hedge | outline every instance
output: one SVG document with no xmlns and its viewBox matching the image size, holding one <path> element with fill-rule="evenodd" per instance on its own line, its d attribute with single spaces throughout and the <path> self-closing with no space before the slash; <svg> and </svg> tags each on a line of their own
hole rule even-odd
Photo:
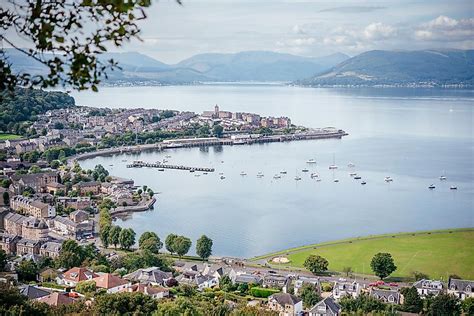
<svg viewBox="0 0 474 316">
<path fill-rule="evenodd" d="M 277 293 L 281 292 L 280 291 L 275 289 L 263 288 L 258 287 L 254 287 L 250 289 L 250 294 L 255 297 L 262 298 L 267 298 L 271 295 Z"/>
</svg>

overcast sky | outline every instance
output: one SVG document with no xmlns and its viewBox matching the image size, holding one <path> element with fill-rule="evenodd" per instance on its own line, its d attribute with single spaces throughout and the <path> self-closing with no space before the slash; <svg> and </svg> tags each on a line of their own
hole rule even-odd
<svg viewBox="0 0 474 316">
<path fill-rule="evenodd" d="M 153 5 L 147 10 L 148 19 L 141 24 L 143 42 L 134 41 L 125 45 L 121 51 L 139 51 L 165 62 L 174 63 L 198 53 L 215 52 L 235 52 L 249 50 L 263 50 L 283 52 L 307 56 L 320 56 L 338 52 L 342 52 L 352 56 L 364 51 L 378 49 L 474 48 L 474 0 L 434 0 L 418 1 L 396 0 L 377 1 L 283 0 L 183 0 L 183 7 L 172 0 L 153 1 Z"/>
</svg>

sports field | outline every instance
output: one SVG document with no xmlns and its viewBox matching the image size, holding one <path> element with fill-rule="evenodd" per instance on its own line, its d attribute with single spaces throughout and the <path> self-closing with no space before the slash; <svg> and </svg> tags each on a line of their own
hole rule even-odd
<svg viewBox="0 0 474 316">
<path fill-rule="evenodd" d="M 0 141 L 11 140 L 21 138 L 21 136 L 13 134 L 8 134 L 0 133 Z"/>
<path fill-rule="evenodd" d="M 394 258 L 397 270 L 391 275 L 397 277 L 409 277 L 413 271 L 423 272 L 432 278 L 441 278 L 446 279 L 448 275 L 455 274 L 467 279 L 474 279 L 474 229 L 435 231 L 374 236 L 337 241 L 300 247 L 252 259 L 253 262 L 264 259 L 269 260 L 277 255 L 287 257 L 290 261 L 286 266 L 302 268 L 305 259 L 312 254 L 320 255 L 329 261 L 329 271 L 342 271 L 344 267 L 351 267 L 356 274 L 373 274 L 370 268 L 371 258 L 378 252 L 390 252 Z"/>
</svg>

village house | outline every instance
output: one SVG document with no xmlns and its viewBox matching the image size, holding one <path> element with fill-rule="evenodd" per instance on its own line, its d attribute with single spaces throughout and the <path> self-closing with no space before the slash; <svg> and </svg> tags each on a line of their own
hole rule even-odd
<svg viewBox="0 0 474 316">
<path fill-rule="evenodd" d="M 309 316 L 339 316 L 341 312 L 341 308 L 339 304 L 335 302 L 335 301 L 331 296 L 324 299 L 319 302 L 313 307 L 311 308 L 309 312 Z"/>
<path fill-rule="evenodd" d="M 62 244 L 57 242 L 48 241 L 40 246 L 40 249 L 39 254 L 42 256 L 53 258 L 53 259 L 58 257 L 59 256 Z"/>
<path fill-rule="evenodd" d="M 16 252 L 16 247 L 17 241 L 21 238 L 16 235 L 5 233 L 0 232 L 0 249 L 4 250 L 7 255 L 15 254 Z"/>
<path fill-rule="evenodd" d="M 263 281 L 262 285 L 265 287 L 280 289 L 284 288 L 288 283 L 290 281 L 288 277 L 287 276 L 272 274 L 268 274 L 263 277 Z"/>
<path fill-rule="evenodd" d="M 39 255 L 40 243 L 38 240 L 34 240 L 23 238 L 19 240 L 18 239 L 17 245 L 16 254 L 21 256 L 26 255 Z"/>
<path fill-rule="evenodd" d="M 100 182 L 94 181 L 90 181 L 92 182 L 80 182 L 72 186 L 72 189 L 77 191 L 80 195 L 85 195 L 90 192 L 94 195 L 96 195 L 100 193 L 100 189 L 101 185 Z"/>
<path fill-rule="evenodd" d="M 156 287 L 140 283 L 137 283 L 132 285 L 124 290 L 122 291 L 131 292 L 139 292 L 146 295 L 150 296 L 154 299 L 158 299 L 162 298 L 169 297 L 169 291 L 167 288 L 161 287 Z"/>
<path fill-rule="evenodd" d="M 413 285 L 417 290 L 420 297 L 424 298 L 430 295 L 434 295 L 435 296 L 443 292 L 444 288 L 444 286 L 442 282 L 441 281 L 433 280 L 422 279 L 414 283 Z"/>
<path fill-rule="evenodd" d="M 29 299 L 37 299 L 41 297 L 47 296 L 51 294 L 51 292 L 44 289 L 41 289 L 35 286 L 30 285 L 26 285 L 20 289 L 20 294 L 24 295 L 25 296 Z"/>
<path fill-rule="evenodd" d="M 131 286 L 130 282 L 112 274 L 108 273 L 104 273 L 104 274 L 98 276 L 92 279 L 95 283 L 97 288 L 101 288 L 106 290 L 108 294 L 120 292 Z"/>
<path fill-rule="evenodd" d="M 44 241 L 48 239 L 48 226 L 44 219 L 40 219 L 33 217 L 27 217 L 16 213 L 8 212 L 4 217 L 4 223 L 3 227 L 6 232 L 13 235 L 17 235 L 27 239 L 40 240 Z"/>
<path fill-rule="evenodd" d="M 94 228 L 93 221 L 85 221 L 77 223 L 67 217 L 57 216 L 51 221 L 53 225 L 53 229 L 57 232 L 65 236 L 69 236 L 75 238 L 84 237 L 82 236 L 93 234 Z"/>
<path fill-rule="evenodd" d="M 91 198 L 89 197 L 80 196 L 78 197 L 57 197 L 57 202 L 64 206 L 65 208 L 70 207 L 75 208 L 73 209 L 79 210 L 84 209 L 91 206 Z"/>
<path fill-rule="evenodd" d="M 258 285 L 262 283 L 262 278 L 257 275 L 251 274 L 249 274 L 243 271 L 237 271 L 233 269 L 229 272 L 229 277 L 234 284 L 254 284 Z"/>
<path fill-rule="evenodd" d="M 89 220 L 89 213 L 82 210 L 78 210 L 74 211 L 69 214 L 69 217 L 73 222 L 77 223 L 81 223 Z"/>
<path fill-rule="evenodd" d="M 159 268 L 155 267 L 149 267 L 151 268 L 139 269 L 133 272 L 124 276 L 123 278 L 128 280 L 132 282 L 136 282 L 140 283 L 149 284 L 157 286 L 164 286 L 166 281 L 172 278 L 173 276 L 171 272 L 162 272 Z"/>
<path fill-rule="evenodd" d="M 14 210 L 21 213 L 26 214 L 33 216 L 37 218 L 44 218 L 55 217 L 56 213 L 55 207 L 37 200 L 26 197 L 19 195 L 15 195 L 17 196 L 12 197 L 10 201 L 10 207 Z"/>
<path fill-rule="evenodd" d="M 33 142 L 26 141 L 20 143 L 15 146 L 15 150 L 17 155 L 28 152 L 33 151 L 37 148 L 37 144 Z"/>
<path fill-rule="evenodd" d="M 400 299 L 401 297 L 400 293 L 396 290 L 390 290 L 375 288 L 371 288 L 370 292 L 370 296 L 375 298 L 385 303 L 392 304 L 400 304 Z"/>
<path fill-rule="evenodd" d="M 345 296 L 349 296 L 353 298 L 355 298 L 360 295 L 361 289 L 360 284 L 356 282 L 355 281 L 351 283 L 347 282 L 339 282 L 337 281 L 334 283 L 332 295 L 333 293 L 333 298 L 337 301 L 343 297 Z"/>
<path fill-rule="evenodd" d="M 56 182 L 51 182 L 46 185 L 46 192 L 51 194 L 54 195 L 58 192 L 62 191 L 63 192 L 65 193 L 66 191 L 66 186 L 60 183 Z"/>
<path fill-rule="evenodd" d="M 10 187 L 10 191 L 20 196 L 27 187 L 31 187 L 35 192 L 40 193 L 45 193 L 47 184 L 54 182 L 57 182 L 58 178 L 58 174 L 54 172 L 46 172 L 48 173 L 43 173 L 20 175 L 15 175 L 11 177 L 12 183 Z"/>
<path fill-rule="evenodd" d="M 294 295 L 286 293 L 278 293 L 271 295 L 268 299 L 268 308 L 279 313 L 280 316 L 284 316 L 299 315 L 303 312 L 303 304 L 301 299 Z"/>
<path fill-rule="evenodd" d="M 57 278 L 57 283 L 60 285 L 64 285 L 71 286 L 75 287 L 79 282 L 85 281 L 89 281 L 97 277 L 98 277 L 98 275 L 91 271 L 85 268 L 75 267 L 67 271 Z"/>
<path fill-rule="evenodd" d="M 321 290 L 321 288 L 319 279 L 317 278 L 301 276 L 299 276 L 294 282 L 294 294 L 297 295 L 301 289 L 305 284 L 310 284 L 314 286 L 320 294 Z"/>
<path fill-rule="evenodd" d="M 64 293 L 54 292 L 46 296 L 41 297 L 37 299 L 35 299 L 39 302 L 45 303 L 51 306 L 55 306 L 68 305 L 74 303 L 75 300 L 71 298 Z"/>
<path fill-rule="evenodd" d="M 460 279 L 450 278 L 448 282 L 448 286 L 447 290 L 448 294 L 450 294 L 454 295 L 461 300 L 465 300 L 466 298 L 470 298 L 474 297 L 474 280 L 464 280 Z"/>
</svg>

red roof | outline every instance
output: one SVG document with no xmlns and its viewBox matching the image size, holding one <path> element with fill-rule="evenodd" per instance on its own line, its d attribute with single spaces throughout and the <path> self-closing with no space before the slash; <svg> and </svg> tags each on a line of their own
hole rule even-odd
<svg viewBox="0 0 474 316">
<path fill-rule="evenodd" d="M 93 279 L 93 280 L 96 284 L 97 287 L 102 288 L 109 289 L 122 285 L 128 284 L 130 282 L 117 276 L 113 275 L 109 273 L 106 273 L 104 274 Z"/>
<path fill-rule="evenodd" d="M 98 275 L 93 272 L 86 269 L 87 268 L 82 268 L 74 267 L 67 271 L 63 274 L 64 279 L 71 281 L 77 282 L 90 280 L 98 276 Z"/>
<path fill-rule="evenodd" d="M 47 304 L 53 306 L 67 305 L 73 303 L 74 301 L 75 300 L 62 293 L 55 292 L 51 293 L 52 294 L 37 299 L 37 301 L 46 303 Z"/>
</svg>

